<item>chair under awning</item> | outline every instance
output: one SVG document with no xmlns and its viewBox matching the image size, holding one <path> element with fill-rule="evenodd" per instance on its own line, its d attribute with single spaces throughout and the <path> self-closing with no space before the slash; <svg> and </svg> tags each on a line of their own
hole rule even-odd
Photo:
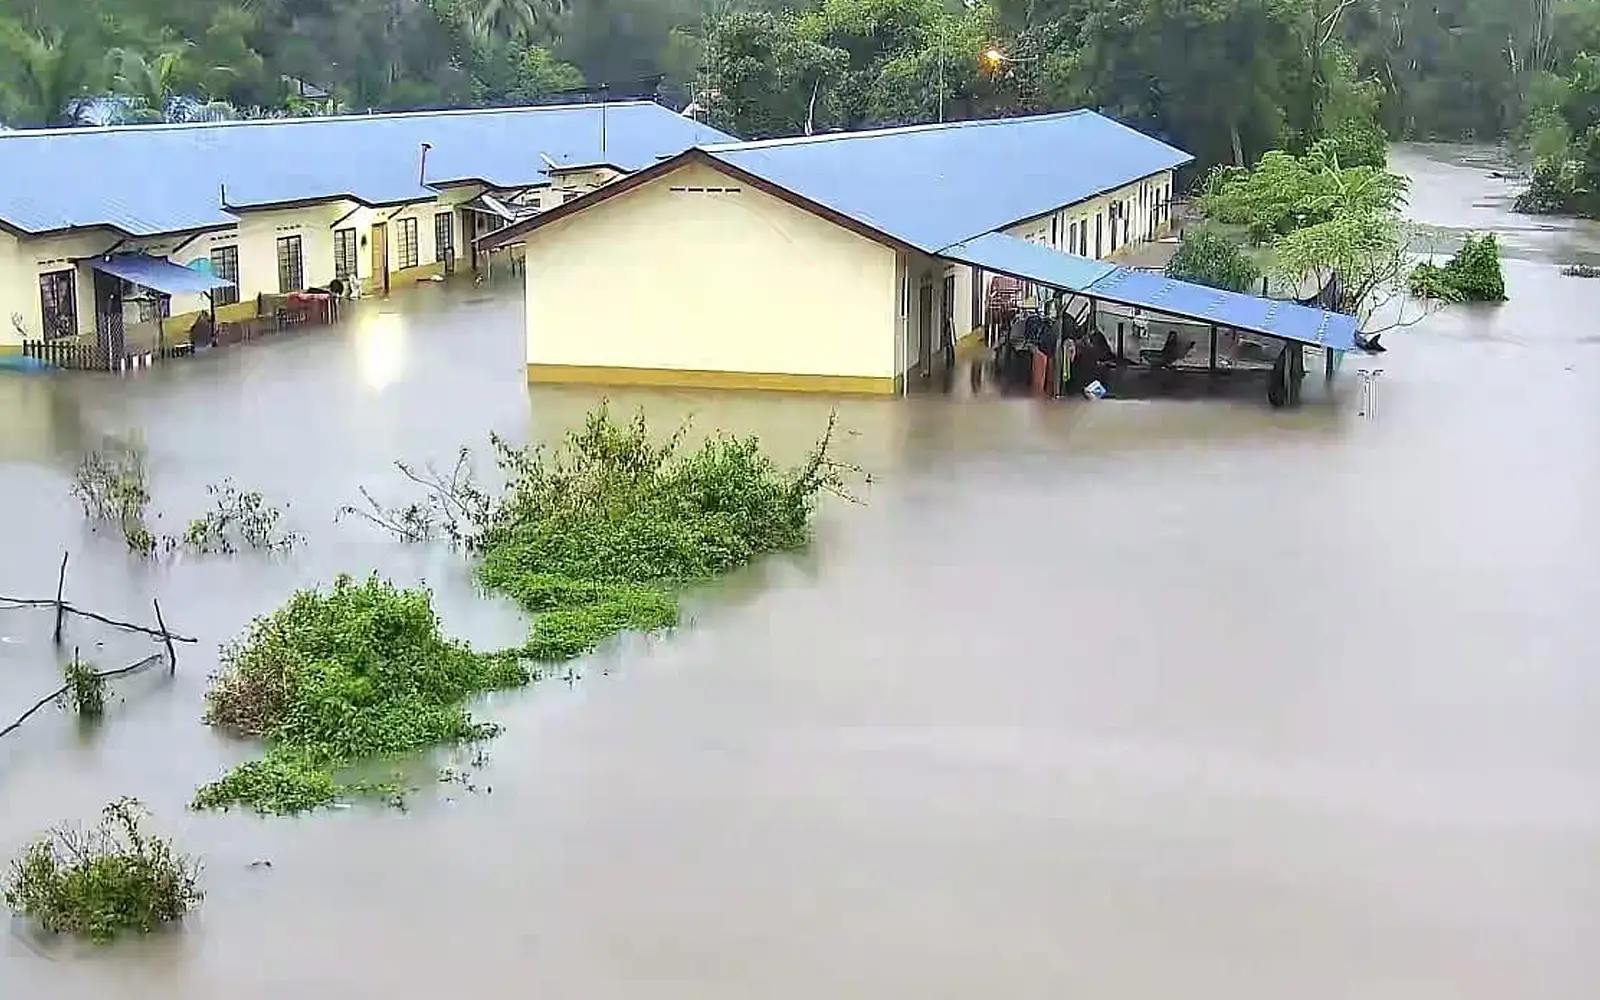
<svg viewBox="0 0 1600 1000">
<path fill-rule="evenodd" d="M 234 283 L 205 272 L 173 263 L 166 259 L 139 253 L 121 253 L 95 258 L 88 262 L 91 268 L 167 295 L 194 294 L 207 294 L 218 289 L 233 287 Z"/>
</svg>

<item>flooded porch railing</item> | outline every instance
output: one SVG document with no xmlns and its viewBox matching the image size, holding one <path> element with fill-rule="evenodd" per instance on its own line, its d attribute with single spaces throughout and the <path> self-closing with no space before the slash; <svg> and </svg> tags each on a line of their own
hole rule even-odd
<svg viewBox="0 0 1600 1000">
<path fill-rule="evenodd" d="M 126 371 L 216 347 L 235 345 L 297 328 L 330 325 L 340 318 L 340 300 L 327 295 L 262 295 L 258 296 L 255 317 L 212 325 L 204 315 L 189 330 L 157 329 L 153 322 L 143 336 L 127 335 L 119 346 L 107 338 L 71 338 L 23 342 L 23 354 L 46 366 L 65 370 L 111 372 Z"/>
</svg>

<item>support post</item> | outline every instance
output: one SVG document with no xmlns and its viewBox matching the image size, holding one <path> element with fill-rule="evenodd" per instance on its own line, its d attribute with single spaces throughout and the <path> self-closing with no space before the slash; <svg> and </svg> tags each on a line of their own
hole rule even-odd
<svg viewBox="0 0 1600 1000">
<path fill-rule="evenodd" d="M 1329 348 L 1324 348 L 1324 369 L 1325 381 L 1330 382 L 1333 380 L 1335 372 L 1335 352 Z"/>
<path fill-rule="evenodd" d="M 1217 368 L 1217 351 L 1218 329 L 1216 323 L 1210 324 L 1209 339 L 1209 374 L 1215 375 Z"/>
<path fill-rule="evenodd" d="M 58 577 L 58 587 L 56 597 L 56 618 L 54 630 L 54 643 L 59 646 L 63 638 L 64 616 L 65 612 L 64 601 L 64 579 L 70 552 L 64 551 L 60 566 Z"/>
<path fill-rule="evenodd" d="M 158 600 L 153 598 L 153 605 L 155 614 L 164 644 L 167 651 L 169 662 L 169 676 L 175 676 L 176 660 L 175 648 L 170 634 L 164 622 Z"/>
</svg>

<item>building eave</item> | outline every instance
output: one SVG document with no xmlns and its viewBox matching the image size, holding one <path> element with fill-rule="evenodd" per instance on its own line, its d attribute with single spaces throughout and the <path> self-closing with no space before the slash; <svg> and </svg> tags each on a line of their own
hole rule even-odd
<svg viewBox="0 0 1600 1000">
<path fill-rule="evenodd" d="M 767 179 L 726 162 L 700 148 L 692 148 L 642 170 L 626 176 L 531 218 L 480 238 L 475 245 L 481 250 L 494 250 L 519 242 L 528 234 L 652 182 L 683 167 L 697 164 L 706 166 L 798 208 L 870 240 L 900 251 L 923 253 L 928 252 L 871 225 L 807 198 Z"/>
</svg>

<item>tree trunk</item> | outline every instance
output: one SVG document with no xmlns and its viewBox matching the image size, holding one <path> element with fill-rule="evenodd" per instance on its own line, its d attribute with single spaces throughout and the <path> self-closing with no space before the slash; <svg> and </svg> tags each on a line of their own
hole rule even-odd
<svg viewBox="0 0 1600 1000">
<path fill-rule="evenodd" d="M 1229 124 L 1230 138 L 1234 165 L 1241 168 L 1247 167 L 1242 146 L 1242 141 L 1237 120 L 1233 118 Z"/>
</svg>

